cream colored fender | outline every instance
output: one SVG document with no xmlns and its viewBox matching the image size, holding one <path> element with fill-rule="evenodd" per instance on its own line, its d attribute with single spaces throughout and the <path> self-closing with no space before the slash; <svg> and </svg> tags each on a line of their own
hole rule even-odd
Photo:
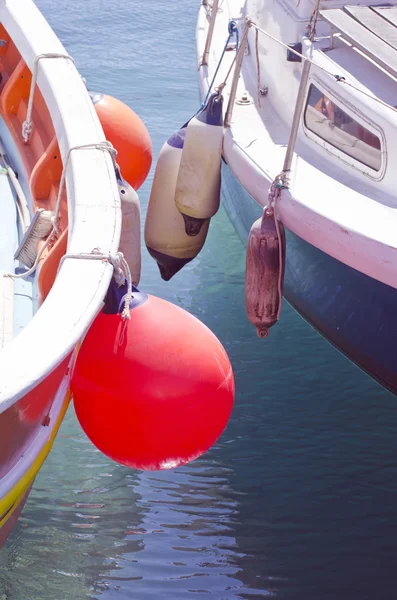
<svg viewBox="0 0 397 600">
<path fill-rule="evenodd" d="M 218 210 L 220 201 L 221 167 L 223 132 L 222 96 L 216 93 L 211 95 L 204 109 L 191 119 L 188 125 L 175 192 L 175 204 L 185 221 L 186 233 L 190 236 L 197 235 L 203 223 L 208 219 L 215 215 Z"/>
<path fill-rule="evenodd" d="M 116 173 L 120 196 L 122 216 L 122 224 L 119 251 L 122 252 L 130 268 L 132 282 L 136 287 L 140 281 L 141 269 L 141 236 L 140 205 L 139 198 L 136 192 L 122 177 L 119 170 L 117 168 Z"/>
<path fill-rule="evenodd" d="M 167 281 L 185 265 L 193 259 L 200 251 L 205 241 L 210 220 L 205 221 L 198 235 L 190 238 L 185 231 L 184 220 L 175 205 L 175 190 L 186 133 L 186 128 L 183 128 L 169 138 L 162 148 L 158 158 L 147 211 L 145 226 L 145 242 L 149 252 L 156 261 L 162 278 Z"/>
</svg>

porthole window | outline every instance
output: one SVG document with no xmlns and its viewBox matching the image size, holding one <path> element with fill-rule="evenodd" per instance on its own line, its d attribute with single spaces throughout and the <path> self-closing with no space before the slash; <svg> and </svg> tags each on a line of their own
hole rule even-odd
<svg viewBox="0 0 397 600">
<path fill-rule="evenodd" d="M 304 115 L 304 121 L 306 128 L 334 147 L 363 164 L 376 171 L 381 169 L 381 142 L 378 136 L 370 131 L 354 119 L 311 83 L 309 90 L 308 98 Z"/>
</svg>

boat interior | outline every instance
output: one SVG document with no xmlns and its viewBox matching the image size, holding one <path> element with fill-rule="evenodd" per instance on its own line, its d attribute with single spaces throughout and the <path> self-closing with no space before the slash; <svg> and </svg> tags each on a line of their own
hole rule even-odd
<svg viewBox="0 0 397 600">
<path fill-rule="evenodd" d="M 24 138 L 23 127 L 26 120 L 32 75 L 6 30 L 0 24 L 0 191 L 2 203 L 2 217 L 0 223 L 0 272 L 21 275 L 29 268 L 14 257 L 37 210 L 54 211 L 62 172 L 62 161 L 50 114 L 39 89 L 35 86 L 32 113 L 32 127 L 27 144 Z M 67 211 L 66 194 L 63 193 L 59 232 L 41 255 L 37 270 L 26 276 L 18 278 L 0 277 L 0 305 L 1 313 L 0 332 L 0 348 L 8 344 L 30 322 L 39 304 L 43 302 L 49 291 L 55 278 L 60 258 L 65 251 L 67 240 Z"/>
</svg>

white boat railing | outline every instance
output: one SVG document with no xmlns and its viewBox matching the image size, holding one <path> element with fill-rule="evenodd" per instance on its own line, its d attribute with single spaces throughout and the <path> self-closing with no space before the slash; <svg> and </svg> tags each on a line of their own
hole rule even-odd
<svg viewBox="0 0 397 600">
<path fill-rule="evenodd" d="M 218 11 L 219 0 L 213 0 L 210 13 L 210 18 L 207 36 L 204 50 L 201 65 L 208 65 L 208 61 L 213 35 L 217 13 Z M 203 0 L 203 5 L 208 7 L 208 2 Z"/>
<path fill-rule="evenodd" d="M 121 227 L 120 199 L 112 160 L 108 152 L 98 148 L 106 139 L 82 78 L 71 60 L 60 58 L 56 60 L 40 60 L 37 69 L 37 83 L 51 116 L 65 169 L 69 221 L 68 254 L 90 254 L 95 248 L 105 255 L 115 255 L 118 250 Z M 87 330 L 101 307 L 114 269 L 108 260 L 71 260 L 64 261 L 48 296 L 27 327 L 4 349 L 0 351 L 0 414 L 33 389 L 72 352 Z M 32 73 L 38 56 L 49 53 L 66 54 L 65 49 L 32 0 L 9 0 L 0 3 L 0 20 Z M 75 147 L 86 148 L 69 153 Z"/>
</svg>

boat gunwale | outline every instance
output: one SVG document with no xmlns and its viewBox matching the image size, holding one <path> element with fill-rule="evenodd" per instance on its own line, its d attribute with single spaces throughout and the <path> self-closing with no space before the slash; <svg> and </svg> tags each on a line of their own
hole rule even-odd
<svg viewBox="0 0 397 600">
<path fill-rule="evenodd" d="M 0 414 L 37 386 L 77 345 L 101 308 L 114 269 L 108 260 L 70 259 L 64 261 L 49 295 L 26 328 L 5 348 L 0 351 Z M 93 148 L 72 151 L 67 165 L 66 176 L 69 222 L 68 254 L 89 254 L 95 250 L 106 256 L 117 254 L 121 228 L 120 200 L 112 161 L 108 152 Z M 65 58 L 40 60 L 37 82 L 51 116 L 64 164 L 72 148 L 89 144 L 96 145 L 104 141 L 105 136 L 84 83 L 74 64 Z M 35 56 L 47 53 L 66 53 L 65 49 L 32 0 L 10 0 L 0 3 L 0 20 L 16 45 L 23 59 L 32 72 Z"/>
</svg>

